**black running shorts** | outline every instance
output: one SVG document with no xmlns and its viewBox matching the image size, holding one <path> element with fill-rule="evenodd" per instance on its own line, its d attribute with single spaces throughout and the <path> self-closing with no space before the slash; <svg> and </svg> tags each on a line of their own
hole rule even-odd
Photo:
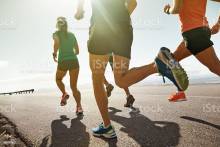
<svg viewBox="0 0 220 147">
<path fill-rule="evenodd" d="M 194 55 L 196 55 L 201 52 L 212 46 L 213 46 L 213 42 L 211 40 L 211 30 L 207 27 L 199 27 L 201 28 L 197 28 L 183 33 L 182 35 L 184 39 L 187 49 Z"/>
<path fill-rule="evenodd" d="M 91 28 L 90 26 L 90 36 L 88 42 L 88 47 L 89 53 L 97 55 L 107 55 L 112 54 L 121 56 L 130 59 L 131 55 L 131 48 L 133 40 L 133 29 L 131 25 L 115 25 L 114 23 L 114 26 L 109 25 L 107 26 L 94 24 Z"/>
</svg>

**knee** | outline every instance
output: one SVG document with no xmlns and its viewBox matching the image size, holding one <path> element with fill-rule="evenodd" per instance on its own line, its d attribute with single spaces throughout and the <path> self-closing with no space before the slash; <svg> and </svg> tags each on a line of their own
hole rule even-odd
<svg viewBox="0 0 220 147">
<path fill-rule="evenodd" d="M 120 88 L 125 89 L 123 88 L 127 88 L 127 86 L 125 82 L 119 78 L 116 78 L 115 81 L 116 85 Z"/>
</svg>

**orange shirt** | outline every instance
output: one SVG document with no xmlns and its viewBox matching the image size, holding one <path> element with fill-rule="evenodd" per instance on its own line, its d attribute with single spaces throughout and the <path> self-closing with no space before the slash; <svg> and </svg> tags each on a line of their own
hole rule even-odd
<svg viewBox="0 0 220 147">
<path fill-rule="evenodd" d="M 206 16 L 206 10 L 207 0 L 183 0 L 183 4 L 179 14 L 179 16 L 182 26 L 182 32 L 185 32 L 199 27 L 208 26 L 208 22 Z"/>
</svg>

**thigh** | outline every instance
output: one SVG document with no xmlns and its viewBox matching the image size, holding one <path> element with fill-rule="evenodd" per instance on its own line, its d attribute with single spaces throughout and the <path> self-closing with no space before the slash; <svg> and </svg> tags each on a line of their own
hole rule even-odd
<svg viewBox="0 0 220 147">
<path fill-rule="evenodd" d="M 113 58 L 114 63 L 113 66 L 114 75 L 116 80 L 123 76 L 128 70 L 129 69 L 130 59 L 128 58 L 116 55 L 114 55 Z"/>
<path fill-rule="evenodd" d="M 65 76 L 67 72 L 68 71 L 63 71 L 58 69 L 56 73 L 56 79 L 58 80 L 62 80 Z"/>
<path fill-rule="evenodd" d="M 202 64 L 209 68 L 218 64 L 219 62 L 219 60 L 217 56 L 213 47 L 209 47 L 209 48 L 205 50 L 202 52 L 201 52 L 195 56 Z"/>
<path fill-rule="evenodd" d="M 180 61 L 190 56 L 191 55 L 192 55 L 190 51 L 186 48 L 185 42 L 184 41 L 179 44 L 181 45 L 179 45 L 174 53 L 174 58 L 178 61 Z"/>
<path fill-rule="evenodd" d="M 108 62 L 109 60 L 109 55 L 97 55 L 91 54 L 89 55 L 90 59 L 90 68 L 92 72 L 93 75 L 103 75 L 104 78 L 104 73 Z"/>
<path fill-rule="evenodd" d="M 69 71 L 70 78 L 70 82 L 72 86 L 77 87 L 77 84 L 79 72 L 79 68 L 77 69 L 73 69 Z"/>
</svg>

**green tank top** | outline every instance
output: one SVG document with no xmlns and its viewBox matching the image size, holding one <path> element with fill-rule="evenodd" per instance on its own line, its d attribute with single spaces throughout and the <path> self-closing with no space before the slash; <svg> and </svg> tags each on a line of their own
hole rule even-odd
<svg viewBox="0 0 220 147">
<path fill-rule="evenodd" d="M 77 60 L 77 57 L 74 51 L 75 49 L 75 45 L 76 47 L 77 41 L 75 35 L 73 33 L 69 32 L 66 35 L 64 32 L 58 31 L 53 34 L 53 37 L 57 36 L 59 38 L 60 42 L 60 46 L 58 51 L 59 53 L 58 57 L 58 61 L 59 63 L 63 61 L 73 60 Z"/>
</svg>

